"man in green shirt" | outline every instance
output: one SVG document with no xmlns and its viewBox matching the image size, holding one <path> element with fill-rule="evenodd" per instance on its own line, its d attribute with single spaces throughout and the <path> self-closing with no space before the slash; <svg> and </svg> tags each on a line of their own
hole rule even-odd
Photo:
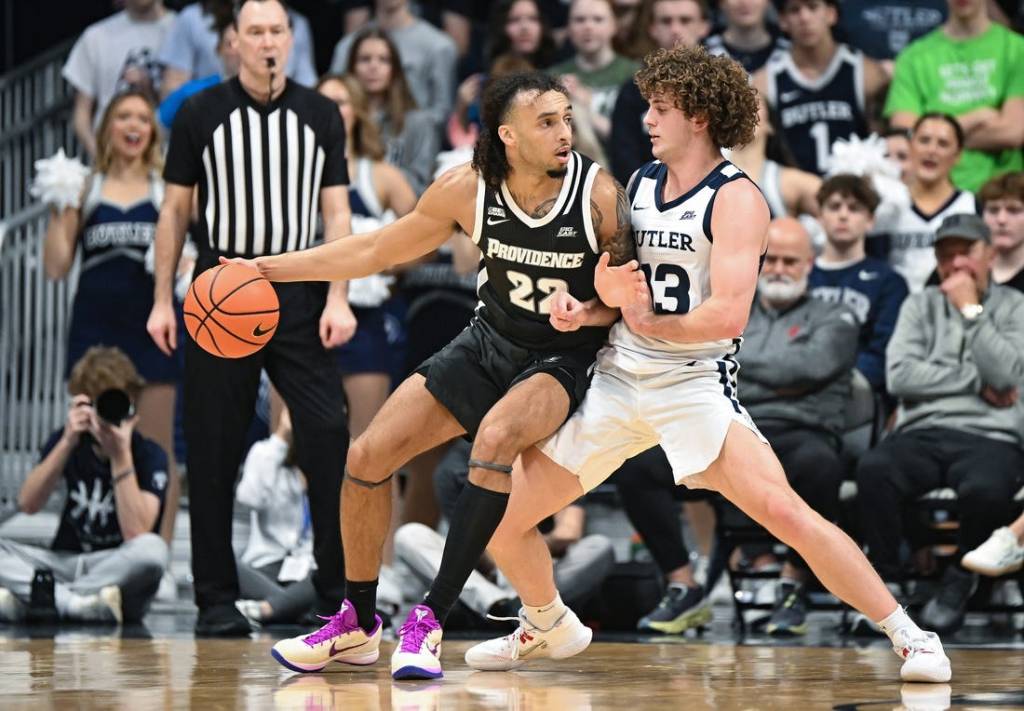
<svg viewBox="0 0 1024 711">
<path fill-rule="evenodd" d="M 575 112 L 574 119 L 577 125 L 577 132 L 586 135 L 586 129 L 590 128 L 606 154 L 611 131 L 611 116 L 620 88 L 633 74 L 638 67 L 636 62 L 616 54 L 612 46 L 616 26 L 613 6 L 610 0 L 572 0 L 569 10 L 569 39 L 576 52 L 573 57 L 548 69 L 549 73 L 559 77 L 570 93 Z M 595 147 L 579 144 L 577 148 L 599 162 L 606 163 L 604 156 L 596 154 Z M 579 141 L 584 136 L 576 136 Z"/>
<path fill-rule="evenodd" d="M 1024 38 L 989 19 L 984 0 L 950 0 L 950 17 L 944 25 L 914 42 L 897 57 L 885 113 L 894 127 L 910 128 L 921 114 L 937 111 L 951 114 L 958 119 L 966 135 L 965 151 L 951 175 L 958 188 L 975 192 L 993 175 L 1024 169 L 1021 148 L 1024 143 Z"/>
</svg>

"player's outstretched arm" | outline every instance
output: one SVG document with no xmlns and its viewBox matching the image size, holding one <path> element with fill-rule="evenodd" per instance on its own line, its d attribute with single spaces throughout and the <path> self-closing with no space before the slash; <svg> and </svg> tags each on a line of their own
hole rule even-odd
<svg viewBox="0 0 1024 711">
<path fill-rule="evenodd" d="M 638 289 L 646 287 L 637 259 L 635 241 L 631 229 L 629 204 L 625 190 L 612 175 L 603 170 L 597 175 L 591 196 L 591 218 L 596 234 L 601 257 L 595 272 L 595 288 L 603 305 L 615 310 L 634 301 Z M 617 312 L 611 320 L 617 319 Z"/>
<path fill-rule="evenodd" d="M 347 237 L 306 250 L 250 260 L 263 276 L 272 281 L 326 281 L 347 280 L 374 274 L 395 265 L 410 261 L 438 248 L 459 228 L 472 234 L 477 182 L 476 175 L 468 164 L 453 169 L 444 174 L 425 191 L 413 211 L 398 220 L 372 232 Z"/>
<path fill-rule="evenodd" d="M 711 296 L 689 313 L 678 315 L 654 315 L 649 298 L 636 305 L 623 308 L 622 313 L 630 328 L 636 333 L 675 342 L 694 343 L 739 337 L 746 325 L 757 283 L 760 256 L 764 249 L 765 236 L 770 218 L 767 205 L 758 189 L 748 180 L 739 180 L 721 187 L 714 204 L 711 224 L 713 241 L 710 257 L 710 280 Z"/>
</svg>

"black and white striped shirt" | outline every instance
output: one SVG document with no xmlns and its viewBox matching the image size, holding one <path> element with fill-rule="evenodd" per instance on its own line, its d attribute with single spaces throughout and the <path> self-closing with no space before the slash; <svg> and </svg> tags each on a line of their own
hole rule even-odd
<svg viewBox="0 0 1024 711">
<path fill-rule="evenodd" d="M 303 249 L 312 244 L 316 232 L 320 189 L 348 183 L 344 128 L 336 106 L 317 92 L 288 81 L 282 94 L 270 104 L 257 103 L 235 78 L 192 96 L 180 108 L 173 125 L 164 174 L 165 182 L 188 186 L 198 185 L 198 222 L 192 234 L 200 250 L 231 256 L 253 257 Z"/>
</svg>

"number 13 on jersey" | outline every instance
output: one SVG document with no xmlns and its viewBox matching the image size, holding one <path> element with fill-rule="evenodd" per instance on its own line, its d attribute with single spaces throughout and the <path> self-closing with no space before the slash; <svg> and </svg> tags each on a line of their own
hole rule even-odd
<svg viewBox="0 0 1024 711">
<path fill-rule="evenodd" d="M 681 314 L 688 313 L 690 306 L 689 290 L 690 286 L 690 279 L 685 269 L 681 265 L 670 263 L 661 263 L 656 265 L 642 264 L 641 266 L 652 293 L 652 298 L 655 314 Z"/>
</svg>

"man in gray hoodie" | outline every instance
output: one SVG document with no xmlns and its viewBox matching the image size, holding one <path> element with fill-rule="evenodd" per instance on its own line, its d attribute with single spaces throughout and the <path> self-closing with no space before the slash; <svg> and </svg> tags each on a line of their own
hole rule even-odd
<svg viewBox="0 0 1024 711">
<path fill-rule="evenodd" d="M 965 553 L 982 543 L 994 527 L 1014 520 L 1013 494 L 1020 488 L 1024 471 L 1024 452 L 1021 441 L 1024 408 L 1018 396 L 1024 381 L 1024 294 L 991 281 L 990 270 L 993 257 L 989 228 L 975 215 L 951 215 L 936 232 L 935 249 L 941 283 L 910 296 L 903 305 L 886 353 L 888 391 L 899 400 L 895 432 L 861 459 L 857 471 L 859 514 L 871 561 L 884 579 L 899 580 L 902 574 L 899 552 L 903 535 L 903 505 L 931 489 L 947 486 L 956 489 L 960 514 L 959 547 Z M 923 611 L 928 624 L 939 631 L 953 631 L 962 624 L 967 603 L 976 586 L 976 578 L 957 563 L 948 567 L 936 594 Z"/>
<path fill-rule="evenodd" d="M 852 376 L 858 353 L 859 324 L 854 313 L 846 306 L 813 298 L 808 293 L 808 278 L 815 262 L 811 238 L 798 220 L 790 217 L 773 220 L 768 229 L 768 245 L 739 358 L 743 376 L 741 394 L 748 411 L 779 457 L 791 486 L 811 507 L 828 520 L 836 521 L 839 511 L 839 488 L 846 469 L 838 453 L 845 406 L 850 397 Z M 776 605 L 766 628 L 771 635 L 803 634 L 806 630 L 807 599 L 804 584 L 811 574 L 801 557 L 791 550 L 783 567 Z"/>
</svg>

